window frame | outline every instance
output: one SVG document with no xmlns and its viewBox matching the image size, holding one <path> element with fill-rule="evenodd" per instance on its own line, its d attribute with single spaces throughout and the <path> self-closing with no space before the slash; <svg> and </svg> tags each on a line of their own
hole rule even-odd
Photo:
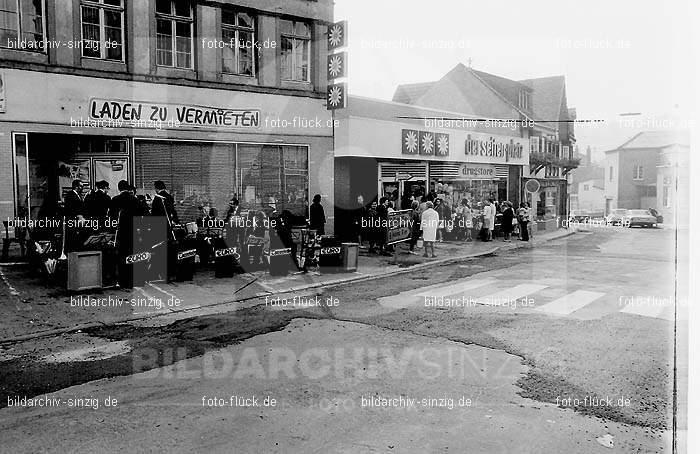
<svg viewBox="0 0 700 454">
<path fill-rule="evenodd" d="M 633 180 L 636 181 L 640 181 L 644 180 L 644 169 L 642 165 L 640 164 L 635 164 L 633 168 Z"/>
<path fill-rule="evenodd" d="M 0 49 L 28 52 L 42 54 L 47 54 L 47 43 L 48 39 L 47 35 L 46 10 L 46 0 L 40 0 L 41 8 L 42 38 L 39 42 L 43 43 L 39 49 L 29 48 L 11 47 L 0 44 Z M 16 28 L 18 43 L 22 41 L 22 1 L 32 1 L 30 0 L 14 0 L 17 10 L 16 14 L 17 18 L 17 28 Z"/>
<path fill-rule="evenodd" d="M 236 65 L 236 72 L 230 72 L 225 69 L 224 60 L 225 60 L 223 52 L 221 58 L 221 68 L 222 74 L 253 78 L 257 78 L 257 57 L 256 46 L 253 44 L 251 48 L 252 56 L 252 74 L 247 74 L 240 72 L 240 53 L 240 48 L 238 47 L 239 39 L 239 31 L 248 32 L 252 34 L 253 40 L 255 43 L 257 28 L 257 15 L 247 11 L 237 10 L 229 8 L 221 8 L 222 15 L 220 27 L 220 35 L 222 42 L 226 45 L 223 38 L 224 30 L 233 31 L 236 45 L 234 47 L 234 58 Z M 246 14 L 251 17 L 252 23 L 252 27 L 245 27 L 238 24 L 238 14 Z M 223 20 L 223 12 L 232 13 L 235 17 L 236 25 L 225 24 Z"/>
<path fill-rule="evenodd" d="M 166 14 L 158 11 L 156 2 L 155 19 L 156 24 L 155 55 L 155 62 L 157 67 L 194 71 L 195 69 L 195 32 L 194 28 L 195 20 L 195 8 L 191 1 L 187 1 L 189 9 L 189 17 L 179 16 L 175 13 L 175 4 L 176 0 L 168 0 L 170 7 L 170 13 Z M 172 65 L 159 64 L 158 60 L 158 33 L 157 29 L 159 20 L 169 21 L 171 26 L 170 52 L 172 60 Z M 189 67 L 184 67 L 177 66 L 177 23 L 188 23 L 190 32 L 190 50 Z"/>
<path fill-rule="evenodd" d="M 124 63 L 126 60 L 126 41 L 125 30 L 126 26 L 125 19 L 125 9 L 124 0 L 120 0 L 121 6 L 117 6 L 105 4 L 103 0 L 80 0 L 80 9 L 79 13 L 80 17 L 81 43 L 81 57 L 95 60 L 111 62 L 119 62 Z M 84 7 L 88 7 L 97 8 L 99 12 L 100 45 L 100 57 L 85 55 L 83 20 L 82 12 Z M 105 31 L 106 27 L 104 14 L 105 10 L 117 11 L 120 12 L 121 22 L 121 59 L 106 58 L 107 50 L 104 45 L 106 35 Z"/>
<path fill-rule="evenodd" d="M 283 55 L 282 46 L 282 38 L 292 39 L 292 50 L 297 40 L 301 41 L 305 41 L 308 43 L 306 55 L 308 64 L 307 75 L 306 80 L 298 79 L 286 79 L 284 76 L 284 67 L 283 69 L 284 60 L 280 58 L 280 78 L 281 82 L 304 83 L 310 83 L 311 81 L 312 62 L 311 58 L 312 35 L 312 28 L 311 23 L 302 20 L 288 19 L 282 19 L 280 20 L 290 22 L 292 31 L 291 33 L 287 33 L 280 31 L 280 43 L 279 47 L 280 51 L 280 57 Z M 302 23 L 309 29 L 309 36 L 302 36 L 294 33 L 297 23 Z M 296 74 L 296 59 L 292 58 L 292 75 Z"/>
</svg>

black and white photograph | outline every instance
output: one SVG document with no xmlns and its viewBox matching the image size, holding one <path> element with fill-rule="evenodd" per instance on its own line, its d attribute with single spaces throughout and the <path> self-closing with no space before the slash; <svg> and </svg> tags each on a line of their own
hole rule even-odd
<svg viewBox="0 0 700 454">
<path fill-rule="evenodd" d="M 0 453 L 568 453 L 634 453 L 689 454 L 700 452 L 697 311 L 700 271 L 698 173 L 698 56 L 697 7 L 691 0 L 620 1 L 308 0 L 0 0 Z"/>
</svg>

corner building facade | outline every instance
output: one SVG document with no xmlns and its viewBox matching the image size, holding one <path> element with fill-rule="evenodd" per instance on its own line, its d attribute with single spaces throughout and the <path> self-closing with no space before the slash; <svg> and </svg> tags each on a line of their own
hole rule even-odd
<svg viewBox="0 0 700 454">
<path fill-rule="evenodd" d="M 14 217 L 37 217 L 40 211 L 60 200 L 74 178 L 94 187 L 96 181 L 107 180 L 114 196 L 118 180 L 126 179 L 142 194 L 153 193 L 153 181 L 163 180 L 175 197 L 182 222 L 194 221 L 199 206 L 211 206 L 223 216 L 229 199 L 238 198 L 243 209 L 261 209 L 272 206 L 308 216 L 309 200 L 317 193 L 323 195 L 331 234 L 333 222 L 333 152 L 331 115 L 326 109 L 326 30 L 333 17 L 332 1 L 289 0 L 281 8 L 273 1 L 202 2 L 179 0 L 64 0 L 37 2 L 10 0 L 16 11 L 0 11 L 7 23 L 19 25 L 0 34 L 0 73 L 4 106 L 0 111 L 0 214 L 3 220 Z"/>
</svg>

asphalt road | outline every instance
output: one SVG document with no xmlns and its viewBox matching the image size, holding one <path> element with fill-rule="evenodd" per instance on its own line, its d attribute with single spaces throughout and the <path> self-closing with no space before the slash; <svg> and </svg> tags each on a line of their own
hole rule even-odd
<svg viewBox="0 0 700 454">
<path fill-rule="evenodd" d="M 678 428 L 685 430 L 684 404 L 687 364 L 685 342 L 687 278 L 675 274 L 676 266 L 684 267 L 683 236 L 679 241 L 672 230 L 605 228 L 493 257 L 478 258 L 383 279 L 321 290 L 315 294 L 282 295 L 276 305 L 259 301 L 260 305 L 229 313 L 182 320 L 167 326 L 127 325 L 21 344 L 3 352 L 0 374 L 0 428 L 6 452 L 113 452 L 118 451 L 249 452 L 670 452 L 675 366 L 678 372 Z M 49 407 L 10 406 L 14 399 L 43 395 L 58 399 Z M 674 328 L 679 347 L 674 361 Z"/>
</svg>

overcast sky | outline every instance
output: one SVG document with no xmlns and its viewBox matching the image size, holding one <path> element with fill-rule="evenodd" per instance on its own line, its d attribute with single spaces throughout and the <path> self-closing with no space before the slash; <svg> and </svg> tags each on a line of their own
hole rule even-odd
<svg viewBox="0 0 700 454">
<path fill-rule="evenodd" d="M 614 147 L 637 130 L 619 128 L 619 113 L 642 112 L 641 120 L 676 115 L 679 122 L 691 118 L 691 47 L 687 23 L 691 16 L 684 1 L 594 0 L 581 1 L 539 0 L 535 2 L 511 1 L 423 0 L 336 0 L 335 12 L 337 20 L 349 20 L 349 89 L 351 94 L 390 100 L 398 84 L 437 80 L 460 62 L 467 64 L 470 57 L 473 68 L 516 80 L 562 74 L 566 76 L 568 105 L 577 109 L 579 119 L 607 119 L 607 126 L 577 126 L 576 132 L 580 145 L 593 145 L 600 151 Z M 447 45 L 453 49 L 436 48 Z"/>
</svg>

